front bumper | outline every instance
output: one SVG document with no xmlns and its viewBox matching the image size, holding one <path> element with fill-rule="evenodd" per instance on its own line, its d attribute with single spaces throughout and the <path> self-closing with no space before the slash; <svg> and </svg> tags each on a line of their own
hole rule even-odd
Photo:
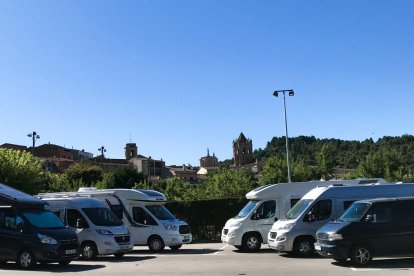
<svg viewBox="0 0 414 276">
<path fill-rule="evenodd" d="M 173 246 L 178 245 L 191 243 L 192 241 L 192 234 L 190 233 L 183 234 L 175 233 L 173 234 L 167 234 L 164 238 L 164 242 L 166 246 Z"/>
<path fill-rule="evenodd" d="M 78 259 L 80 255 L 79 247 L 79 243 L 71 243 L 69 244 L 54 245 L 48 244 L 42 244 L 39 250 L 31 250 L 34 254 L 36 259 L 40 261 L 54 261 L 71 260 Z"/>
<path fill-rule="evenodd" d="M 130 236 L 128 235 L 112 236 L 107 236 L 107 237 L 102 235 L 101 237 L 104 237 L 100 240 L 95 242 L 97 246 L 99 256 L 100 255 L 108 255 L 118 253 L 123 253 L 128 252 L 133 250 L 134 245 L 130 241 Z"/>
<path fill-rule="evenodd" d="M 221 241 L 224 243 L 235 246 L 240 246 L 241 244 L 241 238 L 237 231 L 232 229 L 223 228 L 221 236 Z"/>
<path fill-rule="evenodd" d="M 268 243 L 269 247 L 275 250 L 285 252 L 289 252 L 293 251 L 293 241 L 294 239 L 290 237 L 289 232 L 285 231 L 278 231 L 270 230 L 269 234 L 268 235 Z"/>
<path fill-rule="evenodd" d="M 316 252 L 320 255 L 326 257 L 337 259 L 347 259 L 349 256 L 349 248 L 337 245 L 324 243 L 319 241 L 317 241 L 314 245 Z"/>
</svg>

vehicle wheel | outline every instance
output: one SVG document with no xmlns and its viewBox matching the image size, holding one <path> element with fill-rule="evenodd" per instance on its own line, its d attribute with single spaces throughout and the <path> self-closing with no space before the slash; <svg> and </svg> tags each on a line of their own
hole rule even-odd
<svg viewBox="0 0 414 276">
<path fill-rule="evenodd" d="M 62 260 L 64 261 L 59 261 L 59 265 L 64 266 L 65 266 L 71 263 L 71 260 Z"/>
<path fill-rule="evenodd" d="M 259 234 L 252 233 L 250 234 L 246 234 L 243 238 L 242 242 L 242 246 L 243 250 L 253 252 L 253 251 L 257 251 L 260 249 L 261 245 L 261 241 L 258 235 Z"/>
<path fill-rule="evenodd" d="M 97 254 L 97 249 L 94 243 L 90 242 L 86 242 L 81 245 L 81 254 L 83 258 L 88 260 L 92 260 L 96 259 L 98 252 Z"/>
<path fill-rule="evenodd" d="M 126 254 L 124 253 L 116 253 L 114 254 L 115 258 L 121 258 Z"/>
<path fill-rule="evenodd" d="M 17 261 L 16 261 L 19 267 L 25 269 L 29 269 L 33 268 L 36 264 L 36 262 L 34 254 L 29 250 L 24 249 L 19 252 L 17 257 Z"/>
<path fill-rule="evenodd" d="M 295 255 L 301 257 L 309 257 L 313 255 L 314 253 L 314 240 L 310 238 L 298 238 L 294 243 L 294 245 L 293 250 Z"/>
<path fill-rule="evenodd" d="M 174 246 L 170 246 L 170 249 L 174 251 L 176 251 L 182 247 L 182 245 L 176 245 Z"/>
<path fill-rule="evenodd" d="M 366 246 L 357 246 L 351 251 L 351 255 L 350 257 L 352 264 L 354 264 L 356 266 L 363 266 L 368 264 L 372 259 L 372 252 L 370 248 Z"/>
<path fill-rule="evenodd" d="M 154 236 L 150 238 L 148 242 L 148 246 L 150 250 L 150 251 L 155 252 L 161 252 L 163 251 L 165 246 L 163 241 L 160 237 L 156 236 Z"/>
</svg>

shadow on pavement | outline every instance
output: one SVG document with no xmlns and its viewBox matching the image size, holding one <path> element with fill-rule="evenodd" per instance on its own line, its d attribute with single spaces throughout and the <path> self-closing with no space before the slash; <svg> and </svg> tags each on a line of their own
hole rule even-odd
<svg viewBox="0 0 414 276">
<path fill-rule="evenodd" d="M 312 256 L 303 257 L 299 256 L 294 255 L 296 254 L 290 253 L 280 253 L 281 258 L 282 257 L 294 259 L 321 259 L 325 258 L 317 254 L 313 254 Z"/>
<path fill-rule="evenodd" d="M 29 271 L 41 271 L 55 273 L 78 272 L 82 272 L 94 270 L 103 268 L 105 267 L 104 265 L 88 264 L 87 263 L 83 264 L 72 264 L 72 263 L 68 265 L 62 266 L 56 263 L 50 263 L 48 264 L 39 264 L 37 265 L 32 269 Z M 16 265 L 18 264 L 11 262 L 7 262 L 9 263 L 3 264 L 0 267 L 3 270 L 7 269 L 8 270 L 18 270 L 25 271 L 23 270 Z"/>
<path fill-rule="evenodd" d="M 131 252 L 126 253 L 130 255 L 132 254 L 153 255 L 200 255 L 214 253 L 220 250 L 218 249 L 205 248 L 201 249 L 190 249 L 182 248 L 178 250 L 170 250 L 167 248 L 163 251 L 158 253 L 149 251 L 148 249 L 136 250 L 136 249 Z"/>
<path fill-rule="evenodd" d="M 244 251 L 234 248 L 232 251 L 236 253 L 243 254 L 277 254 L 278 252 L 272 249 L 268 248 L 261 249 L 257 251 L 250 252 L 248 251 Z"/>
<path fill-rule="evenodd" d="M 344 262 L 332 262 L 333 265 L 344 267 L 348 267 L 355 268 L 362 271 L 365 269 L 367 270 L 374 269 L 395 270 L 406 270 L 413 269 L 414 267 L 414 257 L 408 257 L 410 258 L 406 258 L 380 259 L 374 259 L 369 265 L 361 267 L 354 267 L 350 261 Z"/>
</svg>

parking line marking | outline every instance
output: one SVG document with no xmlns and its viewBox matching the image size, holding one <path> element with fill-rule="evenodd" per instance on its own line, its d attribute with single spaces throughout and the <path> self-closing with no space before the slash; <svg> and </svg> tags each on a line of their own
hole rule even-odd
<svg viewBox="0 0 414 276">
<path fill-rule="evenodd" d="M 226 245 L 219 249 L 217 252 L 205 254 L 208 255 L 217 255 L 225 249 L 228 245 L 227 243 Z"/>
</svg>

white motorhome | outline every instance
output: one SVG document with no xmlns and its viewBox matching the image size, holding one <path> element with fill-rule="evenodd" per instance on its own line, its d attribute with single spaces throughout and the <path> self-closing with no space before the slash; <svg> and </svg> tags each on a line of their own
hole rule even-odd
<svg viewBox="0 0 414 276">
<path fill-rule="evenodd" d="M 174 250 L 178 250 L 182 245 L 192 241 L 192 236 L 189 225 L 185 222 L 176 218 L 165 206 L 167 199 L 162 193 L 153 190 L 135 189 L 107 189 L 85 188 L 80 188 L 78 192 L 71 193 L 76 194 L 80 196 L 96 198 L 106 203 L 109 207 L 123 222 L 129 230 L 131 234 L 131 238 L 134 245 L 147 245 L 152 252 L 161 252 L 167 246 Z"/>
<path fill-rule="evenodd" d="M 337 186 L 319 187 L 315 188 L 302 197 L 288 213 L 286 219 L 280 220 L 274 223 L 268 234 L 268 243 L 270 247 L 281 252 L 292 252 L 299 256 L 309 256 L 314 254 L 314 244 L 317 230 L 329 221 L 339 218 L 342 214 L 353 202 L 364 199 L 379 198 L 402 197 L 410 197 L 414 195 L 414 183 L 408 183 L 406 184 L 364 185 L 365 186 Z"/>
<path fill-rule="evenodd" d="M 256 251 L 260 249 L 262 243 L 267 244 L 268 233 L 275 221 L 285 217 L 286 214 L 297 201 L 309 191 L 318 186 L 341 185 L 358 185 L 388 183 L 383 179 L 357 179 L 353 180 L 314 181 L 306 182 L 297 182 L 273 184 L 259 187 L 246 194 L 246 197 L 249 201 L 236 217 L 229 219 L 222 230 L 221 240 L 225 243 L 232 245 L 241 250 L 252 251 Z"/>
<path fill-rule="evenodd" d="M 127 252 L 133 250 L 134 245 L 131 240 L 130 233 L 126 227 L 104 203 L 97 199 L 82 197 L 76 197 L 64 195 L 59 196 L 55 195 L 41 194 L 38 197 L 47 202 L 45 209 L 51 211 L 62 220 L 65 224 L 76 232 L 80 245 L 81 256 L 86 259 L 95 259 L 97 255 L 109 255 L 114 254 L 115 257 L 120 258 Z"/>
</svg>

